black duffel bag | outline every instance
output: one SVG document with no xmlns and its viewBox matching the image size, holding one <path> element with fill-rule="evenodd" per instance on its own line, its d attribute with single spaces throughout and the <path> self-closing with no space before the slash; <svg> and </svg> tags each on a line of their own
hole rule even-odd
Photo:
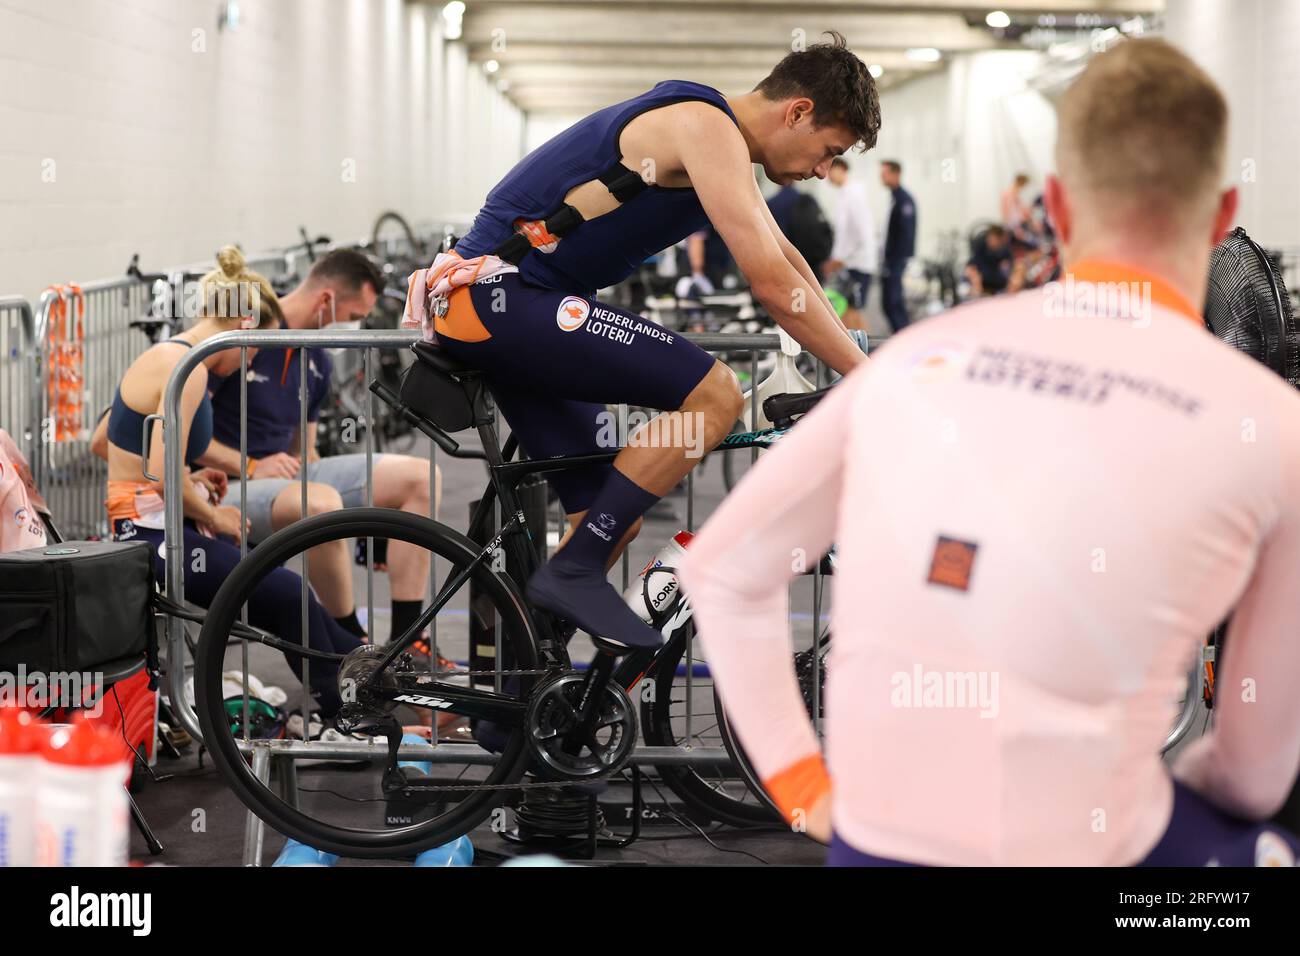
<svg viewBox="0 0 1300 956">
<path fill-rule="evenodd" d="M 154 584 L 152 547 L 148 542 L 74 541 L 0 554 L 0 672 L 16 672 L 20 664 L 29 672 L 83 672 L 144 654 L 153 641 L 153 606 Z"/>
</svg>

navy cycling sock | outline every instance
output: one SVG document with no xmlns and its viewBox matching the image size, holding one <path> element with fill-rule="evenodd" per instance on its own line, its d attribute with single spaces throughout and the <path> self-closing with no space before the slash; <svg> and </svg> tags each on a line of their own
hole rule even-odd
<svg viewBox="0 0 1300 956">
<path fill-rule="evenodd" d="M 626 532 L 659 498 L 636 484 L 616 469 L 614 469 L 589 507 L 583 520 L 564 547 L 560 549 L 551 561 L 570 570 L 583 569 L 600 572 L 603 577 L 610 554 Z"/>
<path fill-rule="evenodd" d="M 631 526 L 658 499 L 615 469 L 587 511 L 585 519 L 562 549 L 529 580 L 527 588 L 527 597 L 538 605 L 550 610 L 594 635 L 632 647 L 657 647 L 663 642 L 660 634 L 640 620 L 606 578 L 606 564 L 616 545 Z"/>
</svg>

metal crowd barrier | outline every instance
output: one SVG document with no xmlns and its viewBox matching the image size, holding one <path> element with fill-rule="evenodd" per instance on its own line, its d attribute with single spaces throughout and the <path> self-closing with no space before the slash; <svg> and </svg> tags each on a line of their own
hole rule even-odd
<svg viewBox="0 0 1300 956">
<path fill-rule="evenodd" d="M 34 312 L 29 301 L 17 296 L 0 296 L 0 429 L 7 431 L 27 457 L 39 486 L 40 479 L 37 462 L 41 436 L 39 410 L 43 378 L 39 372 L 40 357 L 36 344 Z"/>
<path fill-rule="evenodd" d="M 48 339 L 53 308 L 78 309 L 70 290 L 44 292 L 35 311 L 27 300 L 16 297 L 0 297 L 0 425 L 11 434 L 27 454 L 35 479 L 66 537 L 75 538 L 107 537 L 109 530 L 103 505 L 107 464 L 90 451 L 90 439 L 100 414 L 111 404 L 113 393 L 129 365 L 152 344 L 147 334 L 130 323 L 149 317 L 154 293 L 149 284 L 127 277 L 90 282 L 80 286 L 85 305 L 85 338 L 81 350 L 84 385 L 80 391 L 81 413 L 74 435 L 56 436 L 50 425 Z M 274 251 L 247 255 L 247 268 L 274 280 L 289 276 L 302 267 L 301 252 Z M 203 274 L 215 267 L 212 260 L 169 269 L 168 274 Z M 163 336 L 180 330 L 187 322 L 183 319 L 163 328 Z M 390 257 L 398 250 L 390 242 L 379 254 Z M 429 238 L 441 234 L 440 226 L 427 229 Z M 355 368 L 344 368 L 339 374 L 356 372 Z"/>
<path fill-rule="evenodd" d="M 247 331 L 223 333 L 186 352 L 174 370 L 164 395 L 164 424 L 178 420 L 183 382 L 195 365 L 214 352 L 240 347 L 246 369 L 248 347 L 305 349 L 311 347 L 362 351 L 361 364 L 369 381 L 374 349 L 406 347 L 419 338 L 418 333 L 405 331 L 344 330 L 328 329 L 317 331 Z M 245 739 L 243 746 L 260 781 L 268 784 L 272 762 L 286 763 L 285 779 L 294 781 L 293 761 L 303 758 L 378 756 L 382 751 L 371 741 L 308 742 Z M 183 472 L 182 449 L 171 441 L 166 442 L 164 475 L 166 584 L 169 597 L 180 602 L 184 599 L 184 550 L 181 484 Z M 172 711 L 191 736 L 203 740 L 197 716 L 186 695 L 186 650 L 184 622 L 175 618 L 168 621 L 167 680 Z M 650 747 L 638 744 L 631 763 L 642 765 L 726 765 L 730 760 L 723 746 Z M 402 758 L 439 763 L 491 764 L 496 758 L 475 744 L 447 743 L 402 745 Z M 781 349 L 778 335 L 690 334 L 687 338 L 711 352 L 750 351 L 751 368 L 757 369 L 758 353 Z M 246 863 L 259 864 L 264 824 L 250 813 L 246 835 Z M 367 622 L 374 622 L 373 541 L 367 549 L 366 592 Z M 367 503 L 373 500 L 373 434 L 366 428 L 365 437 Z M 290 561 L 290 566 L 302 579 L 303 630 L 306 634 L 307 567 L 304 556 L 301 563 Z M 693 531 L 696 524 L 693 478 L 688 477 L 686 527 Z M 819 569 L 815 572 L 814 634 L 821 618 L 822 590 Z M 304 715 L 312 710 L 305 672 L 301 690 Z M 435 479 L 436 445 L 428 441 L 431 486 Z M 691 648 L 685 659 L 688 697 L 694 668 Z M 624 588 L 629 583 L 630 565 L 625 552 L 622 575 Z M 430 567 L 430 583 L 436 588 L 438 571 L 436 557 Z M 555 515 L 557 534 L 567 525 L 562 513 Z M 692 740 L 691 714 L 688 708 L 685 740 Z M 306 469 L 300 472 L 304 505 L 306 500 Z M 368 421 L 374 421 L 374 400 L 371 396 Z M 245 647 L 242 666 L 247 675 L 248 657 Z M 246 459 L 246 441 L 241 441 L 241 459 Z M 757 397 L 753 398 L 753 412 L 757 412 Z M 305 396 L 300 396 L 301 407 L 305 409 Z M 305 445 L 300 460 L 307 460 Z M 435 644 L 437 619 L 433 623 Z"/>
</svg>

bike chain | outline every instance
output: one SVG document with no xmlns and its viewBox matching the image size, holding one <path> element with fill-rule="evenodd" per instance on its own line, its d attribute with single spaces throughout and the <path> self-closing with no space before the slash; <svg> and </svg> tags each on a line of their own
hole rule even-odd
<svg viewBox="0 0 1300 956">
<path fill-rule="evenodd" d="M 503 677 L 518 676 L 544 676 L 555 673 L 565 673 L 565 671 L 552 669 L 538 669 L 534 670 L 491 670 L 487 671 L 459 670 L 448 672 L 434 672 L 417 670 L 401 672 L 393 672 L 405 676 L 431 676 L 444 679 L 458 677 L 494 677 L 498 675 Z"/>
<path fill-rule="evenodd" d="M 454 784 L 427 786 L 423 784 L 411 791 L 413 795 L 448 792 L 475 792 L 489 790 L 501 790 L 505 791 L 539 789 L 553 789 L 596 780 L 605 779 L 607 775 L 597 775 L 592 777 L 552 782 L 538 781 L 503 784 Z M 535 676 L 544 676 L 557 673 L 554 669 L 544 670 L 469 671 L 458 671 L 451 673 L 434 675 L 440 678 L 456 677 Z"/>
</svg>

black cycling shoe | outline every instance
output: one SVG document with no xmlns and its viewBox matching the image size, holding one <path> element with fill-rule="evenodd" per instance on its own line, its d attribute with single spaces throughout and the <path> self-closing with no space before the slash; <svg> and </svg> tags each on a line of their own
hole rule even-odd
<svg viewBox="0 0 1300 956">
<path fill-rule="evenodd" d="M 573 568 L 551 561 L 541 567 L 527 582 L 526 595 L 531 602 L 572 622 L 596 638 L 629 648 L 657 649 L 663 643 L 661 634 L 639 619 L 601 572 Z"/>
</svg>

